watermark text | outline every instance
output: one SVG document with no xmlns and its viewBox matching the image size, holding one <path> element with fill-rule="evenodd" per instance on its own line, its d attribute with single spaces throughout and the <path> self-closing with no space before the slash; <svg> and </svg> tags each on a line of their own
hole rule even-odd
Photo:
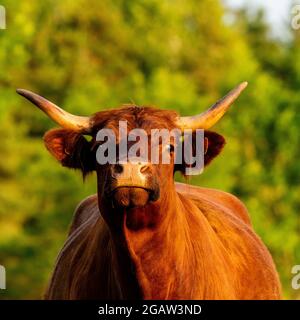
<svg viewBox="0 0 300 320">
<path fill-rule="evenodd" d="M 295 275 L 292 279 L 292 280 L 291 284 L 293 289 L 295 290 L 299 290 L 300 288 L 300 265 L 297 265 L 293 266 L 291 273 Z"/>
<path fill-rule="evenodd" d="M 116 133 L 113 129 L 106 128 L 99 130 L 96 137 L 96 142 L 98 146 L 96 153 L 96 157 L 97 161 L 100 165 L 133 162 L 138 162 L 142 163 L 149 162 L 152 164 L 171 164 L 172 161 L 175 164 L 185 164 L 185 175 L 193 175 L 202 173 L 204 166 L 205 143 L 204 130 L 200 129 L 193 131 L 189 129 L 182 131 L 176 128 L 172 130 L 164 129 L 151 129 L 151 133 L 147 132 L 143 129 L 139 128 L 133 129 L 128 132 L 127 121 L 119 121 L 118 132 Z M 174 153 L 174 157 L 170 156 Z"/>
<path fill-rule="evenodd" d="M 292 29 L 297 30 L 299 30 L 300 28 L 300 4 L 298 4 L 293 6 L 291 12 L 292 16 L 291 25 Z"/>
<path fill-rule="evenodd" d="M 4 290 L 5 288 L 6 290 L 6 271 L 4 266 L 0 265 L 0 289 Z"/>
<path fill-rule="evenodd" d="M 0 5 L 0 29 L 6 29 L 6 10 L 4 6 Z"/>
</svg>

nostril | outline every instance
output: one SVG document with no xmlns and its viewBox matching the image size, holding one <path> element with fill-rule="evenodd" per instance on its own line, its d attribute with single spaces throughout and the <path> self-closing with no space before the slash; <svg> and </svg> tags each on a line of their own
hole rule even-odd
<svg viewBox="0 0 300 320">
<path fill-rule="evenodd" d="M 119 164 L 116 164 L 114 167 L 114 173 L 117 173 L 118 174 L 123 172 L 123 165 Z"/>
<path fill-rule="evenodd" d="M 140 168 L 140 172 L 143 173 L 148 173 L 146 172 L 150 170 L 150 165 L 144 165 Z"/>
</svg>

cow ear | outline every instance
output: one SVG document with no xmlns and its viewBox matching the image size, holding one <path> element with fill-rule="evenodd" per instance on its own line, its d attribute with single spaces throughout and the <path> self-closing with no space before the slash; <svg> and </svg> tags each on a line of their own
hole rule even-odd
<svg viewBox="0 0 300 320">
<path fill-rule="evenodd" d="M 209 164 L 222 150 L 225 144 L 225 140 L 224 137 L 214 132 L 208 131 L 204 131 L 204 164 L 205 166 Z M 186 169 L 190 166 L 185 163 L 184 158 L 182 158 L 182 164 L 176 164 L 175 167 L 175 171 L 181 171 L 185 176 L 186 174 Z M 193 155 L 195 155 L 196 151 L 195 143 L 196 139 L 196 135 L 193 131 L 192 146 Z M 182 143 L 186 143 L 185 141 Z M 184 151 L 184 146 L 183 149 Z"/>
<path fill-rule="evenodd" d="M 225 138 L 221 135 L 217 133 L 210 131 L 204 131 L 204 151 L 205 153 L 204 158 L 204 162 L 205 166 L 209 164 L 217 155 L 219 155 L 223 148 L 226 142 L 225 143 Z"/>
<path fill-rule="evenodd" d="M 44 142 L 46 147 L 51 154 L 64 166 L 70 168 L 76 169 L 80 169 L 84 176 L 91 171 L 95 170 L 95 158 L 91 150 L 90 144 L 84 137 L 84 136 L 71 130 L 63 129 L 52 129 L 45 134 L 44 138 Z"/>
</svg>

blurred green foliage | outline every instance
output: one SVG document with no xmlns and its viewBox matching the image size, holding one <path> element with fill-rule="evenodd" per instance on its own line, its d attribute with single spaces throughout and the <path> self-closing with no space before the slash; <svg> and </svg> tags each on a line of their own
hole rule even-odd
<svg viewBox="0 0 300 320">
<path fill-rule="evenodd" d="M 224 190 L 237 195 L 248 207 L 256 230 L 271 251 L 280 274 L 286 298 L 299 298 L 299 292 L 291 288 L 291 267 L 300 263 L 300 145 L 299 141 L 300 107 L 300 36 L 295 31 L 285 43 L 270 37 L 270 31 L 262 12 L 250 15 L 244 10 L 232 12 L 217 0 L 172 0 L 61 1 L 53 0 L 8 1 L 1 1 L 7 12 L 7 30 L 0 30 L 0 190 L 0 262 L 7 268 L 7 291 L 0 291 L 0 298 L 40 298 L 47 283 L 57 254 L 64 241 L 74 208 L 82 198 L 96 191 L 95 177 L 91 177 L 83 184 L 81 175 L 63 168 L 46 152 L 42 140 L 43 134 L 55 125 L 46 117 L 14 92 L 17 87 L 26 88 L 45 96 L 67 110 L 83 116 L 124 103 L 149 104 L 175 109 L 185 116 L 200 112 L 239 82 L 248 80 L 250 85 L 233 108 L 215 129 L 226 137 L 228 143 L 224 151 L 202 175 L 192 179 L 192 183 Z M 233 19 L 228 23 L 225 14 Z"/>
</svg>

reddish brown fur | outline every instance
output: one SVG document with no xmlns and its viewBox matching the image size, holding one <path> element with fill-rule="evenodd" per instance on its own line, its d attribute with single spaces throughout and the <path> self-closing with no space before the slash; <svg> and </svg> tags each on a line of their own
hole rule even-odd
<svg viewBox="0 0 300 320">
<path fill-rule="evenodd" d="M 68 238 L 58 258 L 53 276 L 46 295 L 46 299 L 231 299 L 280 299 L 280 285 L 277 273 L 269 252 L 253 230 L 247 211 L 241 202 L 231 195 L 220 191 L 189 186 L 184 184 L 175 184 L 173 180 L 174 165 L 159 165 L 155 171 L 160 178 L 161 196 L 157 201 L 149 203 L 142 208 L 114 209 L 103 195 L 101 187 L 107 177 L 98 168 L 98 195 L 92 196 L 82 202 L 76 210 Z M 123 109 L 101 112 L 94 116 L 95 123 L 94 132 L 103 127 L 111 128 L 117 131 L 117 121 L 127 120 L 130 128 L 143 128 L 147 131 L 153 128 L 174 128 L 176 113 L 149 108 L 140 108 L 128 106 Z M 93 153 L 81 155 L 93 146 L 94 140 L 88 145 L 77 135 L 61 130 L 47 133 L 45 139 L 47 147 L 54 156 L 65 165 L 75 168 L 83 168 L 84 172 L 94 170 Z M 208 144 L 206 164 L 221 151 L 225 140 L 219 135 L 207 132 Z"/>
</svg>

